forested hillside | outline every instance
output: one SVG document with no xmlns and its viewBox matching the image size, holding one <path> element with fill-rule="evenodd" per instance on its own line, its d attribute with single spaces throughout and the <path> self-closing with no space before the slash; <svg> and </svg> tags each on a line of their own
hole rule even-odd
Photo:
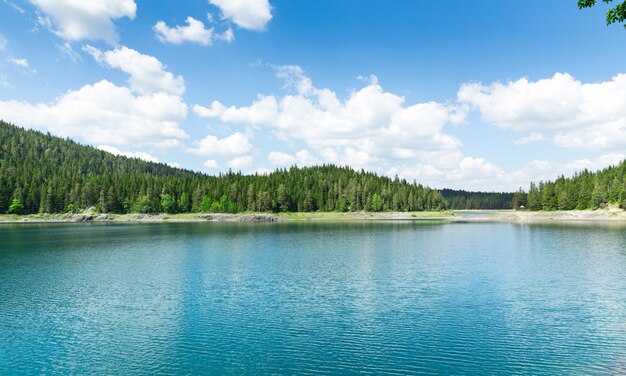
<svg viewBox="0 0 626 376">
<path fill-rule="evenodd" d="M 346 167 L 327 165 L 318 167 L 282 169 L 267 175 L 244 175 L 236 173 L 214 176 L 173 168 L 166 165 L 118 156 L 65 139 L 22 128 L 0 121 L 0 213 L 53 213 L 78 211 L 92 206 L 103 213 L 200 212 L 286 211 L 416 211 L 445 209 L 445 201 L 439 192 L 423 186 L 398 179 L 391 179 L 362 171 L 358 172 Z"/>
<path fill-rule="evenodd" d="M 610 204 L 618 205 L 626 209 L 626 160 L 616 166 L 612 166 L 596 172 L 585 170 L 576 174 L 571 178 L 560 177 L 552 182 L 531 183 L 528 194 L 517 192 L 514 206 L 524 205 L 531 210 L 574 210 L 594 209 L 605 207 Z"/>
<path fill-rule="evenodd" d="M 476 210 L 487 210 L 510 209 L 512 208 L 513 193 L 485 192 L 472 192 L 461 190 L 442 189 L 441 192 L 445 200 L 446 200 L 448 209 L 459 210 L 463 209 Z"/>
</svg>

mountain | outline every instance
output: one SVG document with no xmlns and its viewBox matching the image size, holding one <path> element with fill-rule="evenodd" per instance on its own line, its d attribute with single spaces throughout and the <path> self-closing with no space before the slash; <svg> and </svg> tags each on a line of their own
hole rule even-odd
<svg viewBox="0 0 626 376">
<path fill-rule="evenodd" d="M 151 212 L 194 212 L 293 211 L 413 211 L 445 209 L 446 203 L 440 192 L 405 180 L 382 177 L 372 173 L 331 165 L 313 167 L 281 169 L 267 175 L 245 175 L 233 172 L 216 176 L 175 168 L 163 164 L 119 156 L 52 135 L 25 129 L 0 121 L 0 213 L 14 212 L 29 213 L 54 213 L 80 210 L 91 207 L 106 213 Z"/>
</svg>

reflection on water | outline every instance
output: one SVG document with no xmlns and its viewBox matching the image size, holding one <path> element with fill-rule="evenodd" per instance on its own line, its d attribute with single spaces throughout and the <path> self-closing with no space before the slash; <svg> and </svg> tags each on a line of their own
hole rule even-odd
<svg viewBox="0 0 626 376">
<path fill-rule="evenodd" d="M 0 234 L 0 373 L 193 374 L 292 373 L 495 374 L 617 374 L 626 372 L 626 233 L 623 225 L 589 224 L 560 225 L 470 224 L 406 221 L 378 223 L 288 223 L 274 224 L 206 223 L 108 225 L 1 225 Z"/>
</svg>

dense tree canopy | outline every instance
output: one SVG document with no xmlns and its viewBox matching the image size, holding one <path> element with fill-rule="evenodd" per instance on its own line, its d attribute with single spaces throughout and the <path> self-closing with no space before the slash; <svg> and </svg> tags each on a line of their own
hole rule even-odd
<svg viewBox="0 0 626 376">
<path fill-rule="evenodd" d="M 92 206 L 103 213 L 202 212 L 285 211 L 414 211 L 445 209 L 446 204 L 440 192 L 421 185 L 396 178 L 392 179 L 363 171 L 355 171 L 350 168 L 327 165 L 317 167 L 280 169 L 268 175 L 245 175 L 233 172 L 217 176 L 212 176 L 155 163 L 115 155 L 65 139 L 18 127 L 0 121 L 0 213 L 44 213 L 75 212 Z"/>
<path fill-rule="evenodd" d="M 616 166 L 612 166 L 597 172 L 592 172 L 585 170 L 576 174 L 571 178 L 560 177 L 554 181 L 531 183 L 529 191 L 523 199 L 527 208 L 531 210 L 571 210 L 576 209 L 580 210 L 601 208 L 611 204 L 626 208 L 626 160 Z"/>
<path fill-rule="evenodd" d="M 626 0 L 620 4 L 618 4 L 613 7 L 609 8 L 606 14 L 606 21 L 607 25 L 615 23 L 623 23 L 626 19 Z M 578 0 L 578 6 L 580 9 L 592 7 L 596 5 L 597 1 L 595 0 Z M 612 3 L 614 0 L 602 0 L 603 2 L 608 3 Z M 623 26 L 626 27 L 626 24 Z"/>
<path fill-rule="evenodd" d="M 456 190 L 444 189 L 440 191 L 447 203 L 449 209 L 458 210 L 462 209 L 483 210 L 512 209 L 512 205 L 513 193 L 483 192 L 470 192 L 462 190 Z"/>
</svg>

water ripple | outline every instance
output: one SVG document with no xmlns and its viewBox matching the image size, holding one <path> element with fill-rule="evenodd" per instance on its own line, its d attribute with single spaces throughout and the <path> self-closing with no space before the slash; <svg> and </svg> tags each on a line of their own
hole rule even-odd
<svg viewBox="0 0 626 376">
<path fill-rule="evenodd" d="M 0 246 L 0 374 L 369 374 L 373 375 L 452 374 L 595 374 L 626 374 L 626 234 L 618 229 L 574 226 L 518 226 L 503 224 L 423 225 L 398 223 L 390 224 L 281 224 L 274 226 L 243 224 L 184 224 L 113 226 L 0 226 L 0 234 L 13 239 L 10 248 Z"/>
</svg>

